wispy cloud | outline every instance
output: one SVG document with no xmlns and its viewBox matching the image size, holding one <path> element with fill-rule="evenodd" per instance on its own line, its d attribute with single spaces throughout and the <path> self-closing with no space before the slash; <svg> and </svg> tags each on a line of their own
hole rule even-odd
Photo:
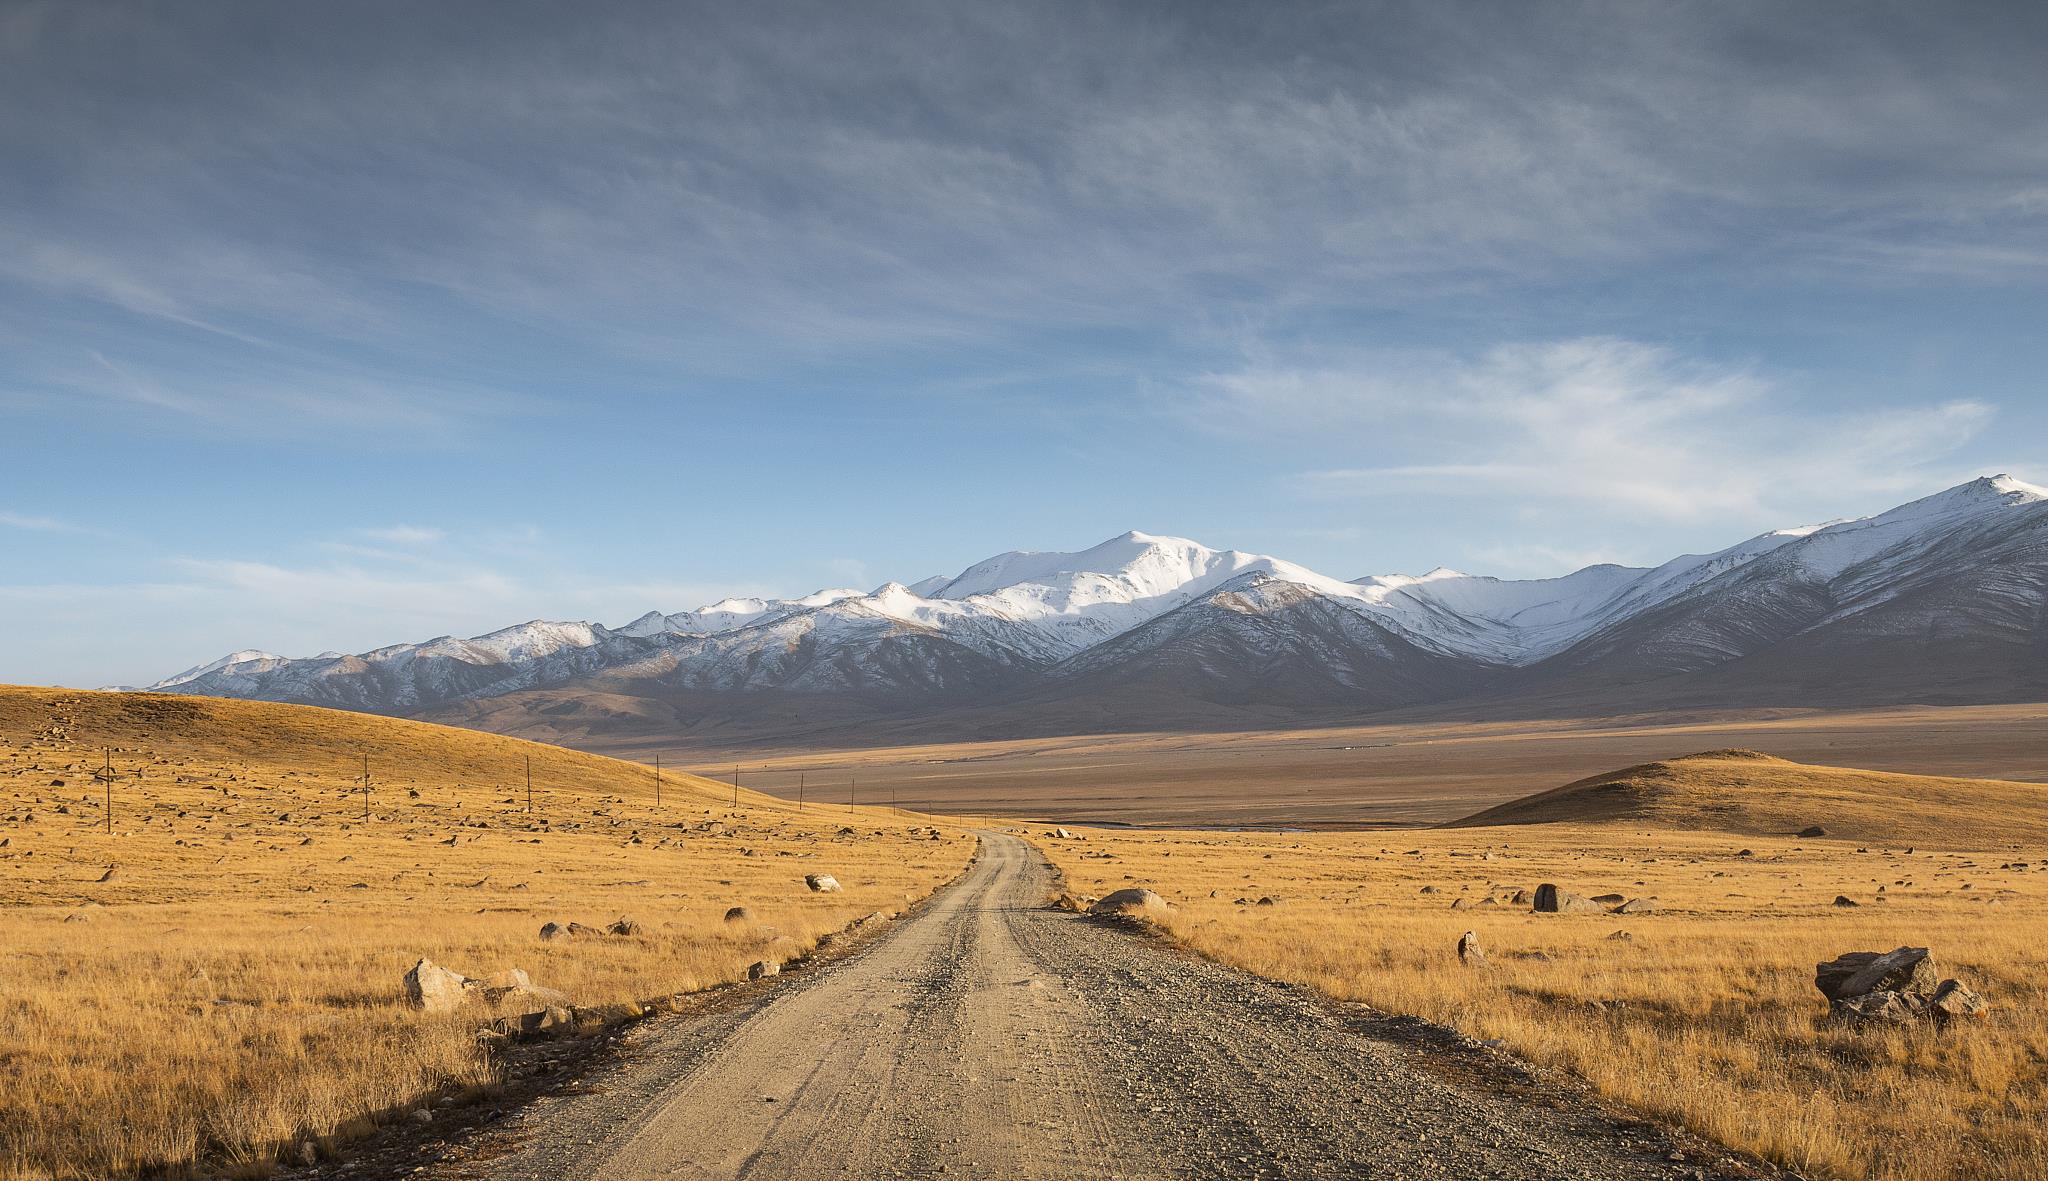
<svg viewBox="0 0 2048 1181">
<path fill-rule="evenodd" d="M 1981 436 L 1994 415 L 1990 404 L 1968 399 L 1880 407 L 1804 400 L 1797 386 L 1745 367 L 1696 362 L 1668 348 L 1607 337 L 1495 348 L 1475 359 L 1394 357 L 1381 366 L 1369 355 L 1315 368 L 1251 368 L 1197 379 L 1188 412 L 1210 428 L 1318 435 L 1326 447 L 1339 438 L 1404 456 L 1399 462 L 1307 470 L 1296 476 L 1296 487 L 1314 497 L 1389 496 L 1408 490 L 1504 497 L 1516 507 L 1590 504 L 1617 518 L 1651 521 L 1760 519 L 1789 506 L 1918 490 L 1951 471 L 1957 449 Z"/>
<path fill-rule="evenodd" d="M 373 540 L 399 545 L 412 546 L 428 545 L 443 540 L 446 535 L 444 530 L 438 528 L 400 524 L 386 527 L 365 528 L 359 531 L 362 535 Z"/>
<path fill-rule="evenodd" d="M 79 527 L 59 519 L 45 516 L 4 511 L 0 511 L 0 526 L 27 531 L 44 532 L 69 532 L 78 531 Z"/>
</svg>

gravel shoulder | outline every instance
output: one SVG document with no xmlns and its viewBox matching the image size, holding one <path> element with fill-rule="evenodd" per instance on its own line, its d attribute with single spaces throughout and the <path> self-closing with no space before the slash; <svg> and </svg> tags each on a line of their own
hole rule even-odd
<svg viewBox="0 0 2048 1181">
<path fill-rule="evenodd" d="M 823 1178 L 960 1175 L 1017 1178 L 1729 1178 L 1765 1175 L 1763 1169 L 1595 1104 L 1578 1087 L 1547 1081 L 1447 1031 L 1335 1003 L 1185 954 L 1157 938 L 1043 908 L 1054 875 L 1036 850 L 1012 835 L 989 832 L 969 873 L 867 948 L 817 969 L 785 977 L 724 1012 L 649 1023 L 614 1064 L 595 1070 L 570 1092 L 545 1097 L 452 1149 L 430 1175 L 492 1181 L 568 1178 Z"/>
</svg>

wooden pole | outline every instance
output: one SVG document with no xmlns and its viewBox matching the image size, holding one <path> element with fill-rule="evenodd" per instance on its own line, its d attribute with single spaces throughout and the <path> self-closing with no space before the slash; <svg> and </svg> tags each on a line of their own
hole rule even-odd
<svg viewBox="0 0 2048 1181">
<path fill-rule="evenodd" d="M 364 819 L 367 823 L 370 819 L 370 807 L 371 781 L 369 763 L 369 758 L 366 753 L 363 758 Z"/>
<path fill-rule="evenodd" d="M 798 811 L 802 812 L 804 808 L 804 797 L 805 779 L 804 775 L 800 772 L 798 807 Z"/>
<path fill-rule="evenodd" d="M 739 767 L 735 765 L 732 773 L 733 795 L 733 806 L 737 809 L 739 802 Z"/>
<path fill-rule="evenodd" d="M 660 755 L 657 751 L 654 757 L 654 773 L 655 802 L 658 808 L 661 803 L 661 772 Z"/>
<path fill-rule="evenodd" d="M 857 776 L 850 777 L 849 788 L 849 813 L 853 812 L 855 808 L 855 796 L 857 785 Z"/>
<path fill-rule="evenodd" d="M 530 815 L 533 811 L 532 792 L 531 760 L 530 755 L 525 757 L 525 771 L 527 806 L 527 811 Z"/>
<path fill-rule="evenodd" d="M 111 790 L 114 776 L 111 765 L 111 748 L 107 748 L 106 753 L 105 775 L 106 781 L 106 809 L 107 831 L 110 836 L 113 831 L 113 815 Z"/>
</svg>

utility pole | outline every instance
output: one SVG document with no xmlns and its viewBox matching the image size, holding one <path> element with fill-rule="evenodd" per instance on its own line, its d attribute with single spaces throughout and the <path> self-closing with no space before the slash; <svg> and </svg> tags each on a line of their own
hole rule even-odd
<svg viewBox="0 0 2048 1181">
<path fill-rule="evenodd" d="M 529 754 L 525 759 L 525 772 L 527 804 L 526 809 L 529 815 L 533 810 L 532 791 L 531 758 Z"/>
<path fill-rule="evenodd" d="M 736 809 L 739 804 L 739 767 L 735 765 L 732 772 L 733 798 L 733 805 Z"/>
<path fill-rule="evenodd" d="M 849 788 L 849 813 L 853 812 L 855 808 L 855 795 L 857 787 L 857 776 L 850 777 Z"/>
<path fill-rule="evenodd" d="M 112 788 L 114 775 L 111 763 L 111 748 L 105 748 L 106 762 L 102 775 L 105 781 L 106 801 L 106 820 L 108 836 L 113 834 Z"/>
<path fill-rule="evenodd" d="M 802 772 L 800 773 L 798 799 L 798 812 L 801 813 L 804 808 L 804 798 L 805 778 Z"/>
<path fill-rule="evenodd" d="M 661 803 L 661 772 L 660 755 L 657 751 L 654 757 L 654 779 L 655 801 L 658 809 Z"/>
<path fill-rule="evenodd" d="M 369 756 L 365 753 L 363 760 L 364 821 L 368 822 L 371 818 L 370 808 L 371 780 L 369 762 Z"/>
</svg>

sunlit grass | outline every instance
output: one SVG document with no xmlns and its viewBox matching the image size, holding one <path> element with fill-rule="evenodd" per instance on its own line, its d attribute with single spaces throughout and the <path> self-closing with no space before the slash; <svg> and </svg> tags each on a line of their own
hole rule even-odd
<svg viewBox="0 0 2048 1181">
<path fill-rule="evenodd" d="M 0 1177 L 104 1177 L 207 1161 L 260 1172 L 278 1154 L 308 1141 L 331 1142 L 436 1093 L 491 1084 L 498 1069 L 474 1034 L 487 1012 L 428 1017 L 405 1006 L 400 977 L 419 956 L 474 976 L 516 966 L 584 1006 L 640 1001 L 739 980 L 754 959 L 796 957 L 854 917 L 898 908 L 957 874 L 973 850 L 971 835 L 879 810 L 811 807 L 800 815 L 786 802 L 668 774 L 658 808 L 648 768 L 479 734 L 358 715 L 255 704 L 5 689 L 0 692 L 0 992 Z M 601 926 L 626 915 L 646 926 L 643 937 L 540 942 L 546 920 Z M 104 788 L 90 777 L 106 745 L 116 746 L 115 832 L 105 832 Z M 363 820 L 361 754 L 372 756 L 371 819 Z M 832 873 L 844 892 L 812 894 L 805 872 Z M 527 757 L 534 770 L 534 813 L 524 810 Z M 750 912 L 745 922 L 724 921 L 735 904 Z"/>
</svg>

